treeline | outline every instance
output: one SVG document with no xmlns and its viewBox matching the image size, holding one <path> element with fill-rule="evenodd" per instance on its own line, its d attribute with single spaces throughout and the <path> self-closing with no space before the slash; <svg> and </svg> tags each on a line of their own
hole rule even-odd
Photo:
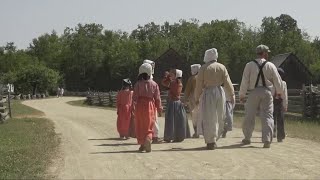
<svg viewBox="0 0 320 180">
<path fill-rule="evenodd" d="M 0 48 L 0 76 L 3 83 L 14 83 L 20 92 L 33 91 L 42 91 L 54 88 L 59 85 L 64 86 L 67 90 L 78 91 L 94 90 L 101 91 L 114 90 L 120 87 L 122 78 L 136 79 L 138 68 L 144 59 L 156 59 L 170 47 L 174 49 L 187 59 L 187 64 L 202 63 L 204 53 L 206 49 L 214 47 L 219 50 L 219 61 L 227 66 L 233 82 L 240 82 L 243 69 L 246 63 L 255 58 L 255 47 L 260 44 L 267 44 L 272 51 L 271 56 L 288 52 L 293 52 L 299 57 L 318 79 L 320 72 L 320 41 L 317 37 L 313 40 L 297 26 L 297 21 L 288 15 L 283 14 L 278 17 L 264 17 L 260 28 L 252 28 L 237 20 L 216 20 L 200 24 L 197 19 L 181 20 L 177 23 L 171 24 L 167 22 L 159 25 L 152 22 L 137 28 L 130 33 L 118 31 L 105 30 L 101 24 L 79 24 L 74 28 L 67 27 L 60 36 L 54 31 L 50 34 L 45 34 L 33 40 L 28 48 L 24 50 L 17 50 L 13 43 L 9 43 L 5 46 Z"/>
</svg>

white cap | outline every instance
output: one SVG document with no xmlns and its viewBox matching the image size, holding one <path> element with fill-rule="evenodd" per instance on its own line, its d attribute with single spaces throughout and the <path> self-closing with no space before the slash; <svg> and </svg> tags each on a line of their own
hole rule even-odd
<svg viewBox="0 0 320 180">
<path fill-rule="evenodd" d="M 218 57 L 218 52 L 216 48 L 214 48 L 206 50 L 204 58 L 204 62 L 207 63 L 213 61 L 217 61 Z"/>
<path fill-rule="evenodd" d="M 196 75 L 199 71 L 199 70 L 201 67 L 201 65 L 199 64 L 195 64 L 191 65 L 191 73 L 192 75 Z"/>
<path fill-rule="evenodd" d="M 143 63 L 147 63 L 151 65 L 152 67 L 152 74 L 154 74 L 155 62 L 147 59 L 143 61 Z"/>
<path fill-rule="evenodd" d="M 139 68 L 139 75 L 145 73 L 147 73 L 150 77 L 152 74 L 152 67 L 149 63 L 146 63 L 142 64 Z"/>
<path fill-rule="evenodd" d="M 182 70 L 176 69 L 176 78 L 182 78 L 182 73 L 184 72 L 180 71 Z"/>
</svg>

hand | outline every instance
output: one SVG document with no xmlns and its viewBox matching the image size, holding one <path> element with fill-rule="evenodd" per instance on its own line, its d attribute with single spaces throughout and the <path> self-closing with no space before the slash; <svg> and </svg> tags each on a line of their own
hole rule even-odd
<svg viewBox="0 0 320 180">
<path fill-rule="evenodd" d="M 287 107 L 283 107 L 284 112 L 287 112 Z"/>
<path fill-rule="evenodd" d="M 170 73 L 167 71 L 166 70 L 164 76 L 167 77 L 168 77 Z"/>
<path fill-rule="evenodd" d="M 233 95 L 231 99 L 231 102 L 233 106 L 234 106 L 236 102 L 235 97 L 235 95 Z"/>
<path fill-rule="evenodd" d="M 245 103 L 245 97 L 241 95 L 240 94 L 239 100 L 240 98 L 240 103 Z"/>
</svg>

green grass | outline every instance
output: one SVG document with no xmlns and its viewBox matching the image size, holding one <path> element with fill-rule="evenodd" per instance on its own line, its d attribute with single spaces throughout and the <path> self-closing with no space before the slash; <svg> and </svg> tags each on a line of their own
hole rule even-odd
<svg viewBox="0 0 320 180">
<path fill-rule="evenodd" d="M 66 103 L 74 106 L 86 107 L 91 108 L 97 108 L 111 110 L 116 110 L 116 108 L 114 107 L 101 106 L 93 105 L 89 105 L 85 103 L 85 100 L 78 100 L 74 101 L 71 101 Z"/>
<path fill-rule="evenodd" d="M 285 116 L 285 131 L 288 137 L 297 138 L 315 141 L 320 143 L 320 122 L 319 118 L 318 120 L 305 119 L 302 117 L 296 114 L 289 114 Z M 234 127 L 241 128 L 244 117 L 244 116 L 243 112 L 235 112 L 234 117 Z M 257 131 L 261 131 L 261 122 L 259 117 L 256 118 L 255 130 Z"/>
<path fill-rule="evenodd" d="M 59 137 L 55 134 L 53 123 L 47 119 L 34 117 L 44 113 L 23 105 L 18 101 L 14 101 L 12 104 L 14 118 L 10 119 L 5 123 L 0 125 L 0 179 L 33 179 L 46 178 L 46 170 L 51 162 L 50 162 L 57 152 L 57 148 L 59 144 Z"/>
<path fill-rule="evenodd" d="M 44 113 L 38 110 L 32 108 L 28 106 L 21 104 L 21 101 L 16 100 L 12 100 L 14 101 L 11 101 L 12 115 L 13 118 L 19 118 L 28 117 L 32 117 L 43 116 L 44 114 Z"/>
</svg>

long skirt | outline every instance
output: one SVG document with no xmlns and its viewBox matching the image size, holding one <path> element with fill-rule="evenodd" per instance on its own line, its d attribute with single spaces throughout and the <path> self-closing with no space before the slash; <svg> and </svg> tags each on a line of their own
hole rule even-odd
<svg viewBox="0 0 320 180">
<path fill-rule="evenodd" d="M 155 118 L 155 105 L 154 100 L 150 98 L 140 97 L 139 96 L 135 109 L 135 122 L 136 136 L 138 143 L 142 145 L 145 142 L 146 138 L 152 139 L 153 129 Z"/>
<path fill-rule="evenodd" d="M 227 101 L 226 104 L 226 110 L 225 125 L 224 130 L 227 131 L 232 131 L 233 123 L 233 117 L 234 105 L 230 102 L 232 101 Z"/>
<path fill-rule="evenodd" d="M 131 119 L 129 129 L 129 137 L 136 138 L 135 127 L 135 121 L 134 116 L 131 116 Z"/>
<path fill-rule="evenodd" d="M 125 137 L 129 137 L 129 130 L 131 119 L 131 105 L 120 105 L 118 111 L 117 125 L 117 129 L 120 136 Z"/>
<path fill-rule="evenodd" d="M 200 98 L 199 120 L 197 125 L 198 133 L 199 135 L 203 135 L 205 140 L 205 143 L 214 143 L 218 140 L 224 129 L 225 111 L 225 101 L 226 103 L 225 93 L 222 87 L 220 86 L 216 86 L 212 87 L 209 87 L 205 88 Z"/>
<path fill-rule="evenodd" d="M 169 100 L 167 104 L 166 112 L 165 117 L 165 121 L 164 140 L 167 141 L 172 141 L 180 142 L 184 140 L 186 138 L 190 138 L 190 131 L 187 118 L 185 109 L 183 105 L 180 100 L 176 101 L 171 101 Z"/>
<path fill-rule="evenodd" d="M 160 130 L 160 126 L 158 120 L 158 113 L 156 109 L 155 114 L 155 121 L 153 129 L 153 137 L 155 138 L 159 137 Z"/>
<path fill-rule="evenodd" d="M 194 99 L 193 96 L 190 98 L 189 105 L 190 110 L 191 114 L 190 112 L 191 116 L 193 125 L 193 127 L 197 127 L 197 122 L 199 118 L 198 115 L 199 117 L 199 105 L 196 105 L 195 101 L 195 97 Z"/>
</svg>

